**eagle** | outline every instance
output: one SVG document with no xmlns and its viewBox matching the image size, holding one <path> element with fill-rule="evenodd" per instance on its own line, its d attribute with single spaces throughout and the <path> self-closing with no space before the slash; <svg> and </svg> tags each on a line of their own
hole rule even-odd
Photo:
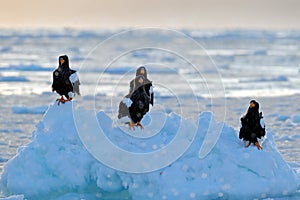
<svg viewBox="0 0 300 200">
<path fill-rule="evenodd" d="M 79 79 L 75 70 L 70 69 L 69 64 L 69 59 L 67 55 L 61 55 L 58 60 L 59 64 L 58 68 L 53 71 L 53 75 L 52 92 L 56 91 L 56 92 L 62 97 L 57 99 L 59 105 L 60 103 L 64 103 L 68 101 L 71 101 L 73 97 L 77 94 L 78 95 L 80 95 L 79 87 L 80 83 Z"/>
<path fill-rule="evenodd" d="M 134 80 L 134 84 L 132 92 L 125 96 L 125 98 L 120 102 L 119 107 L 119 111 L 118 118 L 123 118 L 121 117 L 127 116 L 131 119 L 130 120 L 129 124 L 130 128 L 134 128 L 135 126 L 139 126 L 142 130 L 143 126 L 140 122 L 145 114 L 149 111 L 149 107 L 151 102 L 151 98 L 149 95 L 149 91 L 146 90 L 146 89 L 150 83 L 146 83 L 145 77 L 141 75 L 138 75 Z"/>
<path fill-rule="evenodd" d="M 258 139 L 265 136 L 265 126 L 262 114 L 262 112 L 259 112 L 259 104 L 256 100 L 251 100 L 250 103 L 247 113 L 241 119 L 241 125 L 242 125 L 240 129 L 239 138 L 245 140 L 243 141 L 247 142 L 246 147 L 248 147 L 253 143 L 260 151 L 262 148 L 260 144 L 259 145 Z"/>
</svg>

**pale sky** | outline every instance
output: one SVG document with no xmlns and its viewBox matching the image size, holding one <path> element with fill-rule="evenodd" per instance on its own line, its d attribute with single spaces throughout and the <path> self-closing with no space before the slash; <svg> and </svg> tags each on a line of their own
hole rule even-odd
<svg viewBox="0 0 300 200">
<path fill-rule="evenodd" d="M 121 0 L 119 1 L 113 0 L 31 0 L 0 0 L 0 27 L 11 27 L 15 28 L 24 27 L 74 27 L 97 28 L 107 28 L 105 29 L 132 27 L 152 27 L 175 28 L 229 28 L 292 29 L 300 29 L 300 0 L 199 0 Z"/>
</svg>

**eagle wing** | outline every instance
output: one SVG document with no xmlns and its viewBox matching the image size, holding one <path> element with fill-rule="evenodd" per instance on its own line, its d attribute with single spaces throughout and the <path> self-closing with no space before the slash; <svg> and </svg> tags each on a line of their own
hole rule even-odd
<svg viewBox="0 0 300 200">
<path fill-rule="evenodd" d="M 79 87 L 80 83 L 79 79 L 76 72 L 74 72 L 74 73 L 70 75 L 69 79 L 71 83 L 73 86 L 73 93 L 75 93 L 79 95 L 80 95 Z"/>
</svg>

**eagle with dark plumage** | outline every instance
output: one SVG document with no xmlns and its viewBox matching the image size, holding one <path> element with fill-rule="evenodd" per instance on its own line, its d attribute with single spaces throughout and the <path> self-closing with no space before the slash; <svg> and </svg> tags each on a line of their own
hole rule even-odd
<svg viewBox="0 0 300 200">
<path fill-rule="evenodd" d="M 73 97 L 77 94 L 80 95 L 79 88 L 80 82 L 75 70 L 70 69 L 69 64 L 69 60 L 67 55 L 61 55 L 63 56 L 59 56 L 59 65 L 57 69 L 53 72 L 53 76 L 52 91 L 56 91 L 61 97 L 62 98 L 57 99 L 59 105 L 60 103 L 64 103 L 68 101 L 71 101 Z"/>
<path fill-rule="evenodd" d="M 152 81 L 149 80 L 147 76 L 147 71 L 145 67 L 143 66 L 141 66 L 137 68 L 136 72 L 136 76 L 142 75 L 143 76 L 144 76 L 145 81 L 145 85 L 146 89 L 145 87 L 147 93 L 150 97 L 150 103 L 153 107 L 154 101 L 154 95 L 153 90 Z M 130 85 L 129 94 L 133 92 L 134 87 L 134 83 L 135 79 L 133 79 L 130 83 Z"/>
<path fill-rule="evenodd" d="M 242 125 L 240 129 L 239 138 L 245 140 L 243 141 L 247 142 L 246 147 L 248 147 L 253 143 L 259 150 L 262 149 L 261 145 L 259 144 L 258 139 L 265 136 L 265 125 L 263 119 L 262 112 L 259 113 L 259 103 L 254 100 L 251 100 L 250 103 L 247 113 L 241 119 L 241 123 Z"/>
<path fill-rule="evenodd" d="M 145 114 L 149 111 L 150 99 L 151 99 L 146 89 L 148 87 L 145 79 L 144 76 L 140 75 L 135 78 L 132 92 L 125 97 L 120 103 L 119 108 L 119 113 L 118 118 L 125 117 L 123 116 L 127 116 L 131 119 L 130 120 L 129 124 L 130 128 L 134 128 L 136 126 L 143 128 L 143 127 L 140 122 Z"/>
</svg>

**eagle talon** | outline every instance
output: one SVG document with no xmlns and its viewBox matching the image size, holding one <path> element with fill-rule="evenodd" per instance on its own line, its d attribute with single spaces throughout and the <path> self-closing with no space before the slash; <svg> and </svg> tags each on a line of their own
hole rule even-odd
<svg viewBox="0 0 300 200">
<path fill-rule="evenodd" d="M 131 120 L 129 123 L 129 129 L 131 129 L 135 130 L 135 127 L 134 129 L 135 125 Z"/>
<path fill-rule="evenodd" d="M 143 128 L 143 127 L 139 121 L 136 125 L 138 127 L 139 126 L 142 130 Z"/>
<path fill-rule="evenodd" d="M 65 99 L 62 97 L 56 100 L 57 102 L 58 100 L 58 105 L 59 107 L 60 103 L 65 103 Z"/>
<path fill-rule="evenodd" d="M 60 103 L 64 103 L 63 104 L 68 101 L 71 101 L 73 99 L 69 97 L 68 98 L 66 101 L 63 97 L 60 98 L 55 101 L 58 101 L 58 105 L 60 105 Z"/>
<path fill-rule="evenodd" d="M 65 99 L 65 102 L 70 101 L 73 99 L 70 97 L 68 97 L 66 101 Z"/>
<path fill-rule="evenodd" d="M 247 149 L 251 144 L 251 142 L 249 140 L 248 142 L 245 146 Z"/>
<path fill-rule="evenodd" d="M 258 149 L 258 150 L 262 150 L 263 149 L 259 143 L 260 142 L 256 142 L 255 145 Z"/>
</svg>

